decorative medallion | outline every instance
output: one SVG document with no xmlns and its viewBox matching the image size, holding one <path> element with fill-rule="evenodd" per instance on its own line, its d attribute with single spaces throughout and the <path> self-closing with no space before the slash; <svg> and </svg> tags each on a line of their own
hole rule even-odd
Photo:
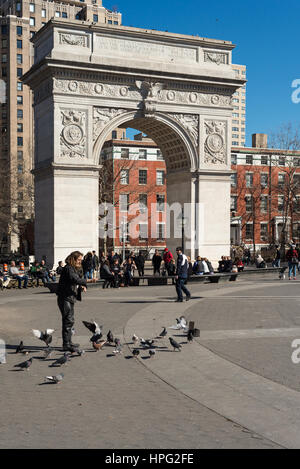
<svg viewBox="0 0 300 469">
<path fill-rule="evenodd" d="M 103 93 L 104 88 L 103 85 L 98 83 L 99 84 L 95 84 L 94 89 L 94 91 L 97 93 L 95 94 L 99 94 L 99 95 Z"/>
<path fill-rule="evenodd" d="M 222 121 L 205 121 L 206 134 L 207 136 L 204 147 L 205 152 L 204 161 L 206 164 L 213 165 L 226 165 L 226 122 Z"/>
<path fill-rule="evenodd" d="M 70 85 L 68 86 L 70 91 L 75 92 L 78 90 L 78 83 L 76 81 L 72 81 L 68 84 Z"/>
<path fill-rule="evenodd" d="M 65 140 L 68 144 L 72 145 L 76 145 L 80 143 L 84 135 L 83 132 L 82 128 L 77 125 L 73 124 L 69 125 L 64 128 L 62 133 Z"/>
</svg>

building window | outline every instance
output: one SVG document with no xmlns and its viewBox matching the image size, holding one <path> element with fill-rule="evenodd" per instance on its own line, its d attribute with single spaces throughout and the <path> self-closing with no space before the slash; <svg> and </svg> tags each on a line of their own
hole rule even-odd
<svg viewBox="0 0 300 469">
<path fill-rule="evenodd" d="M 237 134 L 232 134 L 232 138 L 236 138 L 235 139 L 239 138 L 239 135 Z"/>
<path fill-rule="evenodd" d="M 123 185 L 128 185 L 129 183 L 129 170 L 125 169 L 126 170 L 121 170 L 120 177 L 120 183 Z"/>
<path fill-rule="evenodd" d="M 24 69 L 20 68 L 17 68 L 17 77 L 19 78 L 23 75 L 23 71 L 22 70 Z"/>
<path fill-rule="evenodd" d="M 247 196 L 245 197 L 246 207 L 246 211 L 247 213 L 251 213 L 252 211 L 253 206 L 252 202 L 253 202 L 252 196 Z"/>
<path fill-rule="evenodd" d="M 23 152 L 22 150 L 18 150 L 17 153 L 17 157 L 19 161 L 23 161 Z"/>
<path fill-rule="evenodd" d="M 279 156 L 278 161 L 279 166 L 285 166 L 286 162 L 286 161 L 285 157 L 280 157 Z"/>
<path fill-rule="evenodd" d="M 114 25 L 118 25 L 119 24 L 118 21 L 114 21 Z"/>
<path fill-rule="evenodd" d="M 79 12 L 75 15 L 75 19 L 78 20 L 82 19 L 81 18 L 81 13 Z"/>
<path fill-rule="evenodd" d="M 143 223 L 139 224 L 139 239 L 140 241 L 147 240 L 148 238 L 148 224 L 146 223 Z"/>
<path fill-rule="evenodd" d="M 247 223 L 246 226 L 246 239 L 252 239 L 253 235 L 253 224 L 251 223 Z"/>
<path fill-rule="evenodd" d="M 17 123 L 17 132 L 23 132 L 23 124 L 21 123 Z"/>
<path fill-rule="evenodd" d="M 262 213 L 266 213 L 268 210 L 268 196 L 261 196 L 261 211 Z"/>
<path fill-rule="evenodd" d="M 239 146 L 239 142 L 235 141 L 233 141 L 232 144 L 234 146 Z"/>
<path fill-rule="evenodd" d="M 18 206 L 18 213 L 23 213 L 23 207 L 22 206 Z"/>
<path fill-rule="evenodd" d="M 157 160 L 163 161 L 164 159 L 162 152 L 159 150 L 157 150 Z"/>
<path fill-rule="evenodd" d="M 2 49 L 8 48 L 7 47 L 7 39 L 2 39 Z"/>
<path fill-rule="evenodd" d="M 261 158 L 261 165 L 268 165 L 268 156 L 266 155 L 262 155 Z"/>
<path fill-rule="evenodd" d="M 239 128 L 238 127 L 234 127 L 233 126 L 232 131 L 237 132 L 239 131 Z"/>
<path fill-rule="evenodd" d="M 34 31 L 30 31 L 30 36 L 32 39 L 35 35 L 35 32 Z"/>
<path fill-rule="evenodd" d="M 231 186 L 232 188 L 236 188 L 237 186 L 237 173 L 235 173 L 231 175 Z"/>
<path fill-rule="evenodd" d="M 55 11 L 55 17 L 60 17 L 61 15 L 60 11 Z"/>
<path fill-rule="evenodd" d="M 23 63 L 22 58 L 22 54 L 17 54 L 17 64 L 22 64 Z"/>
<path fill-rule="evenodd" d="M 17 146 L 23 146 L 23 137 L 17 137 Z"/>
<path fill-rule="evenodd" d="M 16 29 L 18 37 L 19 36 L 23 35 L 22 34 L 22 26 L 17 26 Z"/>
<path fill-rule="evenodd" d="M 112 139 L 117 139 L 117 131 L 113 130 L 115 131 L 112 131 Z"/>
<path fill-rule="evenodd" d="M 235 195 L 231 196 L 231 211 L 232 211 L 236 212 L 237 210 L 237 196 L 233 196 Z"/>
<path fill-rule="evenodd" d="M 148 199 L 147 194 L 139 194 L 139 209 L 140 213 L 145 213 L 147 211 Z"/>
<path fill-rule="evenodd" d="M 29 11 L 32 13 L 36 12 L 35 11 L 35 4 L 34 3 L 30 3 L 29 6 Z"/>
<path fill-rule="evenodd" d="M 142 185 L 146 185 L 147 183 L 147 170 L 139 170 L 139 184 Z"/>
<path fill-rule="evenodd" d="M 112 24 L 112 20 L 108 20 L 108 24 Z"/>
<path fill-rule="evenodd" d="M 120 204 L 120 211 L 123 212 L 128 212 L 129 208 L 129 194 L 120 194 L 120 200 L 119 198 Z"/>
<path fill-rule="evenodd" d="M 157 194 L 156 196 L 157 208 L 157 212 L 164 212 L 165 208 L 165 195 L 163 194 Z"/>
<path fill-rule="evenodd" d="M 18 105 L 23 104 L 23 96 L 17 96 L 17 104 L 20 104 Z"/>
<path fill-rule="evenodd" d="M 261 224 L 261 229 L 260 236 L 262 241 L 267 241 L 268 237 L 268 224 L 264 223 Z"/>
<path fill-rule="evenodd" d="M 278 210 L 279 212 L 283 212 L 284 208 L 284 196 L 279 196 L 278 199 Z"/>
<path fill-rule="evenodd" d="M 121 150 L 121 158 L 124 159 L 129 159 L 129 149 L 123 148 Z"/>
<path fill-rule="evenodd" d="M 7 63 L 7 54 L 2 54 L 1 62 L 3 63 Z"/>
<path fill-rule="evenodd" d="M 98 15 L 97 14 L 93 14 L 93 22 L 96 22 L 94 23 L 98 22 Z"/>
<path fill-rule="evenodd" d="M 232 154 L 231 157 L 231 164 L 233 165 L 237 165 L 237 156 L 236 154 Z"/>
<path fill-rule="evenodd" d="M 68 16 L 66 12 L 62 12 L 62 18 L 68 18 Z"/>
<path fill-rule="evenodd" d="M 253 156 L 251 155 L 246 155 L 246 164 L 249 165 L 253 165 Z"/>
<path fill-rule="evenodd" d="M 247 173 L 246 176 L 246 186 L 247 188 L 251 188 L 253 185 L 253 174 L 251 173 Z"/>
<path fill-rule="evenodd" d="M 41 16 L 42 18 L 46 18 L 46 9 L 42 9 L 41 12 Z"/>
<path fill-rule="evenodd" d="M 22 40 L 18 39 L 17 40 L 17 47 L 18 49 L 22 49 Z"/>
<path fill-rule="evenodd" d="M 293 183 L 295 188 L 300 189 L 300 174 L 294 174 L 293 177 Z"/>
<path fill-rule="evenodd" d="M 35 26 L 35 18 L 34 17 L 30 17 L 30 26 Z"/>
<path fill-rule="evenodd" d="M 235 118 L 239 117 L 239 114 L 237 113 L 232 113 L 232 117 L 236 117 Z"/>
<path fill-rule="evenodd" d="M 160 170 L 157 170 L 156 175 L 156 185 L 160 186 L 164 185 L 165 181 L 165 172 Z"/>
<path fill-rule="evenodd" d="M 23 165 L 22 164 L 18 164 L 18 172 L 19 174 L 23 173 Z"/>
<path fill-rule="evenodd" d="M 18 192 L 18 200 L 23 200 L 23 192 Z"/>
<path fill-rule="evenodd" d="M 1 28 L 1 33 L 2 35 L 6 35 L 8 32 L 8 30 L 7 25 L 2 25 Z"/>
<path fill-rule="evenodd" d="M 264 173 L 262 173 L 261 176 L 261 187 L 266 188 L 268 185 L 268 174 Z"/>
<path fill-rule="evenodd" d="M 165 224 L 163 223 L 157 223 L 157 240 L 159 240 L 164 241 L 165 239 Z"/>
<path fill-rule="evenodd" d="M 7 77 L 7 71 L 6 67 L 2 67 L 2 77 Z"/>
<path fill-rule="evenodd" d="M 278 175 L 278 186 L 284 186 L 285 182 L 285 174 L 281 174 L 283 173 L 279 174 Z"/>
<path fill-rule="evenodd" d="M 22 91 L 23 89 L 23 83 L 21 82 L 17 82 L 17 91 Z"/>
<path fill-rule="evenodd" d="M 139 159 L 142 160 L 147 160 L 147 150 L 141 149 L 139 149 Z"/>
</svg>

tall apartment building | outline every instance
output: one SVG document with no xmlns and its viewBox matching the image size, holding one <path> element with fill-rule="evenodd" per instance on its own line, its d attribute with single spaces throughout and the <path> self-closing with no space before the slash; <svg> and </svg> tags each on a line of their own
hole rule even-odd
<svg viewBox="0 0 300 469">
<path fill-rule="evenodd" d="M 232 146 L 242 147 L 245 146 L 246 138 L 246 84 L 237 90 L 234 94 L 232 102 L 233 107 L 232 122 Z M 246 79 L 246 66 L 242 65 L 237 65 L 233 64 L 232 67 L 235 72 L 237 78 Z"/>
<path fill-rule="evenodd" d="M 145 254 L 154 254 L 156 248 L 162 252 L 166 246 L 166 165 L 162 154 L 155 142 L 141 134 L 135 135 L 134 140 L 126 139 L 126 130 L 119 128 L 112 132 L 111 138 L 105 142 L 101 154 L 102 163 L 106 169 L 105 174 L 105 186 L 104 191 L 100 189 L 100 202 L 106 201 L 114 206 L 114 217 L 107 229 L 107 234 L 100 239 L 100 249 L 111 248 L 120 252 L 124 250 L 129 251 L 133 250 L 137 252 L 141 251 Z M 130 223 L 138 217 L 140 217 L 133 227 Z"/>
<path fill-rule="evenodd" d="M 7 253 L 11 251 L 31 251 L 33 247 L 22 243 L 22 234 L 28 221 L 32 218 L 33 208 L 32 177 L 30 172 L 32 168 L 34 142 L 33 137 L 34 131 L 33 127 L 32 94 L 28 88 L 20 80 L 23 74 L 29 70 L 33 63 L 33 49 L 30 40 L 39 29 L 53 17 L 81 21 L 81 20 L 110 25 L 121 25 L 121 14 L 104 8 L 101 0 L 58 0 L 0 0 L 0 100 L 1 104 L 0 121 L 1 130 L 0 149 L 0 169 L 1 173 L 0 202 L 0 253 Z"/>
</svg>

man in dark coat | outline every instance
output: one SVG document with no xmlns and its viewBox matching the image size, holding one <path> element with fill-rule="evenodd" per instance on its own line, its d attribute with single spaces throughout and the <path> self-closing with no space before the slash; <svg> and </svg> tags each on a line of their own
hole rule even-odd
<svg viewBox="0 0 300 469">
<path fill-rule="evenodd" d="M 162 258 L 158 250 L 156 250 L 154 255 L 152 259 L 153 270 L 154 276 L 157 272 L 160 276 L 160 267 L 162 262 Z"/>
<path fill-rule="evenodd" d="M 135 263 L 138 270 L 139 275 L 140 277 L 144 276 L 144 270 L 145 260 L 144 255 L 143 257 L 141 250 L 136 258 L 135 256 Z"/>
<path fill-rule="evenodd" d="M 182 290 L 186 295 L 186 301 L 189 301 L 191 298 L 191 294 L 187 288 L 186 289 L 185 284 L 188 278 L 188 275 L 189 263 L 186 255 L 182 253 L 182 248 L 178 247 L 176 250 L 178 257 L 177 261 L 176 282 L 176 286 L 177 298 L 176 302 L 183 302 L 183 297 Z"/>
</svg>

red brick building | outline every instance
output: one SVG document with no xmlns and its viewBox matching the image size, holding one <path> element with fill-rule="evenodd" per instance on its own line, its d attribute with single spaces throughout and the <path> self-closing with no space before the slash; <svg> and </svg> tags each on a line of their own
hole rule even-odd
<svg viewBox="0 0 300 469">
<path fill-rule="evenodd" d="M 105 179 L 103 183 L 104 189 L 100 187 L 100 202 L 105 201 L 114 205 L 115 214 L 113 225 L 108 232 L 110 233 L 105 240 L 100 240 L 100 249 L 112 248 L 120 253 L 124 248 L 128 251 L 142 251 L 148 254 L 153 254 L 156 249 L 163 251 L 166 246 L 166 166 L 162 154 L 157 146 L 151 139 L 145 138 L 140 134 L 135 136 L 135 140 L 126 139 L 126 130 L 118 129 L 111 134 L 113 138 L 105 143 L 102 150 L 102 161 L 105 168 L 104 175 Z"/>
<path fill-rule="evenodd" d="M 232 166 L 231 201 L 231 241 L 233 245 L 245 244 L 249 248 L 258 250 L 273 244 L 287 243 L 291 240 L 300 243 L 300 151 L 279 150 L 267 148 L 259 148 L 254 137 L 254 148 L 237 147 L 232 148 Z"/>
</svg>

